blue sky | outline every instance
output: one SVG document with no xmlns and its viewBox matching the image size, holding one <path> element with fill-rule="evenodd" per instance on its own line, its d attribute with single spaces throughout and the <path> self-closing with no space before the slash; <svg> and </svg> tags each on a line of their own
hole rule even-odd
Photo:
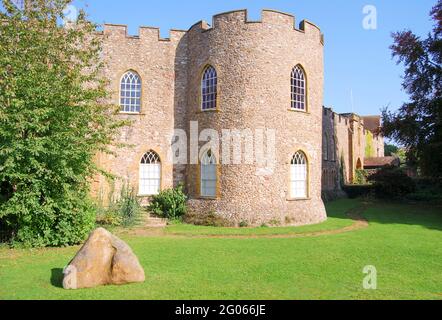
<svg viewBox="0 0 442 320">
<path fill-rule="evenodd" d="M 212 15 L 226 11 L 245 8 L 249 10 L 249 19 L 259 20 L 261 8 L 270 8 L 294 14 L 298 23 L 303 19 L 310 20 L 319 26 L 325 35 L 325 92 L 324 105 L 333 107 L 337 112 L 354 112 L 364 115 L 377 114 L 382 107 L 389 105 L 395 110 L 408 98 L 401 86 L 403 67 L 397 66 L 391 55 L 389 47 L 392 43 L 391 32 L 410 29 L 419 35 L 425 36 L 433 26 L 428 13 L 437 0 L 409 0 L 405 1 L 393 0 L 274 0 L 165 0 L 156 1 L 136 0 L 77 0 L 73 3 L 80 8 L 86 6 L 92 20 L 98 23 L 107 23 L 128 24 L 130 34 L 137 34 L 140 25 L 160 27 L 162 36 L 167 37 L 170 28 L 186 30 L 197 21 L 204 20 L 211 22 Z M 365 5 L 374 5 L 377 9 L 377 30 L 365 30 L 362 26 L 364 15 L 362 11 Z M 353 92 L 354 110 L 351 101 L 351 92 Z"/>
</svg>

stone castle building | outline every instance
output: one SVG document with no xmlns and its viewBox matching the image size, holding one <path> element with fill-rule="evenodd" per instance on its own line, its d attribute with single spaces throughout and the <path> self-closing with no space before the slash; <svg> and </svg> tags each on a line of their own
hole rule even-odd
<svg viewBox="0 0 442 320">
<path fill-rule="evenodd" d="M 354 115 L 338 115 L 323 107 L 323 86 L 324 76 L 323 55 L 324 39 L 319 28 L 310 22 L 303 20 L 297 30 L 293 15 L 264 9 L 260 21 L 248 21 L 246 9 L 214 15 L 212 25 L 201 20 L 186 31 L 171 30 L 169 39 L 160 38 L 158 28 L 140 27 L 138 36 L 128 36 L 126 26 L 106 24 L 101 35 L 104 41 L 103 56 L 114 102 L 121 106 L 120 118 L 132 120 L 132 125 L 122 130 L 118 141 L 127 144 L 125 148 L 115 150 L 116 156 L 100 155 L 97 160 L 101 166 L 120 178 L 112 182 L 103 177 L 97 177 L 93 188 L 97 197 L 104 198 L 117 193 L 124 183 L 129 183 L 144 201 L 161 190 L 184 184 L 189 197 L 190 210 L 202 214 L 214 212 L 236 223 L 246 222 L 250 225 L 272 224 L 295 225 L 318 223 L 327 219 L 322 197 L 323 190 L 340 191 L 340 179 L 351 183 L 356 169 L 363 166 L 367 134 L 372 129 L 364 127 L 364 119 Z M 235 155 L 235 150 L 228 142 L 217 148 L 215 136 L 205 137 L 208 128 L 218 132 L 221 140 L 231 142 L 231 136 L 220 135 L 225 129 L 252 133 L 253 142 L 243 141 L 240 162 L 225 161 L 225 155 Z M 185 146 L 171 152 L 171 146 L 179 139 L 186 141 Z M 272 151 L 263 159 L 259 146 Z M 380 157 L 383 139 L 377 135 L 379 152 Z M 182 161 L 172 161 L 180 153 Z M 198 137 L 192 140 L 194 131 Z"/>
<path fill-rule="evenodd" d="M 332 109 L 323 107 L 323 175 L 322 182 L 323 198 L 328 199 L 338 196 L 342 191 L 342 185 L 356 183 L 358 170 L 362 170 L 366 168 L 366 161 L 370 161 L 370 163 L 379 163 L 381 159 L 384 159 L 384 139 L 381 133 L 381 116 L 370 116 L 362 117 L 352 113 L 344 114 L 336 114 Z"/>
</svg>

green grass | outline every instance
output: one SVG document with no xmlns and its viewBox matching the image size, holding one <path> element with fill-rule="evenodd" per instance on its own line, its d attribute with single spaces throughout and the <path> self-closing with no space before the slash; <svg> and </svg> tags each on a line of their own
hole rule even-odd
<svg viewBox="0 0 442 320">
<path fill-rule="evenodd" d="M 171 225 L 166 228 L 166 233 L 176 235 L 199 236 L 219 236 L 223 235 L 230 236 L 261 236 L 284 235 L 293 235 L 321 231 L 330 231 L 340 229 L 352 225 L 353 221 L 348 218 L 345 210 L 359 206 L 358 200 L 344 199 L 337 202 L 331 203 L 327 206 L 327 210 L 329 217 L 326 222 L 319 224 L 297 227 L 277 227 L 241 228 L 227 228 L 198 226 L 187 224 L 177 224 Z"/>
<path fill-rule="evenodd" d="M 373 205 L 365 214 L 371 223 L 368 228 L 347 233 L 303 238 L 199 238 L 170 236 L 158 237 L 124 237 L 138 256 L 145 270 L 147 278 L 145 283 L 122 286 L 110 286 L 78 291 L 66 291 L 60 288 L 61 271 L 80 247 L 57 249 L 25 250 L 11 250 L 0 247 L 0 299 L 442 299 L 442 209 L 438 207 L 422 207 L 399 204 L 379 204 Z M 355 206 L 355 201 L 341 200 L 327 206 L 332 219 L 322 225 L 325 231 L 339 224 L 348 225 L 352 222 L 341 213 Z M 363 268 L 367 265 L 375 265 L 378 271 L 378 289 L 367 291 L 362 288 Z"/>
</svg>

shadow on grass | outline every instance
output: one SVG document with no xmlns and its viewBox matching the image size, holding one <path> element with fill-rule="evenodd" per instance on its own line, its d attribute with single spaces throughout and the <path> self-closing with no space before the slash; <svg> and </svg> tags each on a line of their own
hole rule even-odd
<svg viewBox="0 0 442 320">
<path fill-rule="evenodd" d="M 63 288 L 63 278 L 64 274 L 63 273 L 63 269 L 59 268 L 55 268 L 51 270 L 51 285 L 58 288 Z"/>
<path fill-rule="evenodd" d="M 348 219 L 348 214 L 349 203 L 355 202 L 352 207 L 362 206 L 366 206 L 367 210 L 361 215 L 371 223 L 397 225 L 411 225 L 421 226 L 431 230 L 435 230 L 442 231 L 442 203 L 430 203 L 418 201 L 406 201 L 378 199 L 372 199 L 358 198 L 356 199 L 343 199 L 331 202 L 326 205 L 327 209 L 328 217 L 338 219 Z"/>
<path fill-rule="evenodd" d="M 392 201 L 378 200 L 374 200 L 364 215 L 370 222 L 382 224 L 411 225 L 421 226 L 431 230 L 435 230 L 442 231 L 442 206 L 439 204 L 429 204 L 422 202 L 413 202 L 390 200 Z"/>
</svg>

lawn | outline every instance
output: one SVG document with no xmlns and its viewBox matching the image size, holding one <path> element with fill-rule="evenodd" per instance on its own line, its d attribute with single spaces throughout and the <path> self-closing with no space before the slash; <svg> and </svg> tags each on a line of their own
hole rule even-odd
<svg viewBox="0 0 442 320">
<path fill-rule="evenodd" d="M 145 283 L 118 287 L 112 286 L 76 291 L 66 291 L 60 288 L 61 270 L 80 247 L 57 249 L 19 250 L 0 249 L 0 299 L 442 299 L 442 208 L 435 206 L 429 207 L 413 205 L 374 203 L 363 214 L 369 221 L 369 227 L 350 232 L 294 238 L 289 236 L 298 233 L 335 230 L 350 226 L 353 222 L 343 213 L 361 204 L 356 200 L 341 200 L 328 205 L 330 220 L 320 225 L 297 228 L 267 228 L 238 230 L 195 227 L 180 225 L 169 227 L 162 236 L 123 236 L 138 256 L 145 270 L 147 278 Z M 362 286 L 364 275 L 362 271 L 365 265 L 374 265 L 378 272 L 378 290 L 364 290 Z M 231 235 L 255 236 L 236 238 Z M 271 239 L 271 234 L 280 236 Z"/>
</svg>

